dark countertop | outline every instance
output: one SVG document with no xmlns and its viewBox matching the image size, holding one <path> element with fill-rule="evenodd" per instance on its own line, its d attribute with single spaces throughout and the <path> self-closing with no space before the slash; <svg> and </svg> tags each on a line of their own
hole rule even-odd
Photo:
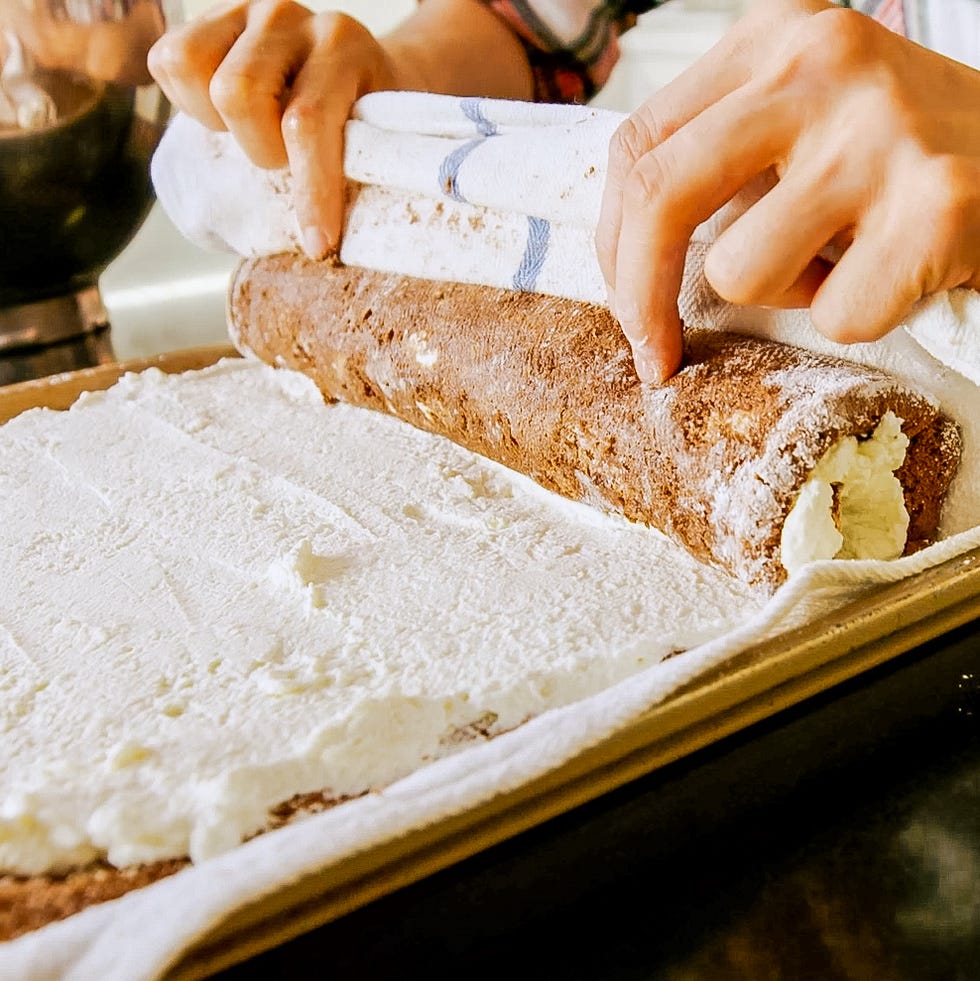
<svg viewBox="0 0 980 981">
<path fill-rule="evenodd" d="M 980 977 L 980 620 L 796 707 L 218 976 L 221 981 L 275 978 L 461 979 L 506 978 L 804 981 L 972 981 Z"/>
</svg>

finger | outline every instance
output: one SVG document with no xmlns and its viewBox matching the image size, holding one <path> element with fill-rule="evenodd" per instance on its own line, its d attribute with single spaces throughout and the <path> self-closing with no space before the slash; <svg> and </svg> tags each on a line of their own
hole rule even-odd
<svg viewBox="0 0 980 981">
<path fill-rule="evenodd" d="M 173 106 L 193 117 L 209 128 L 220 131 L 226 129 L 224 121 L 212 103 L 209 93 L 211 79 L 229 51 L 244 31 L 247 23 L 247 4 L 225 4 L 193 21 L 172 29 L 155 42 L 147 56 L 148 68 Z"/>
<path fill-rule="evenodd" d="M 843 342 L 877 340 L 906 319 L 912 306 L 922 297 L 965 283 L 975 283 L 980 261 L 980 168 L 970 157 L 953 155 L 927 157 L 917 154 L 906 157 L 896 154 L 889 171 L 890 179 L 855 227 L 853 240 L 810 306 L 815 327 L 827 336 Z"/>
<path fill-rule="evenodd" d="M 886 237 L 865 231 L 856 235 L 855 239 L 816 293 L 810 307 L 811 318 L 817 330 L 828 338 L 843 343 L 870 342 L 884 336 L 902 321 L 922 294 L 920 260 L 915 254 L 915 240 L 891 235 Z"/>
<path fill-rule="evenodd" d="M 311 258 L 321 258 L 337 249 L 340 240 L 344 210 L 344 174 L 343 170 L 344 128 L 358 95 L 357 75 L 331 52 L 320 48 L 306 63 L 294 85 L 291 99 L 283 118 L 282 132 L 294 187 L 294 204 L 303 239 L 304 249 Z"/>
<path fill-rule="evenodd" d="M 318 257 L 336 250 L 339 244 L 344 216 L 345 188 L 343 165 L 345 127 L 357 99 L 368 92 L 396 86 L 391 63 L 380 44 L 360 22 L 344 14 L 324 12 L 317 15 L 311 27 L 316 43 L 294 84 L 282 127 L 290 168 L 294 177 L 294 200 L 308 254 Z"/>
<path fill-rule="evenodd" d="M 837 233 L 854 223 L 859 205 L 843 181 L 826 179 L 820 174 L 803 176 L 797 168 L 789 171 L 779 182 L 723 232 L 707 253 L 705 264 L 705 276 L 716 292 L 730 302 L 742 305 L 774 305 L 794 286 Z"/>
<path fill-rule="evenodd" d="M 307 27 L 310 14 L 297 4 L 275 4 L 255 7 L 249 17 L 248 25 L 214 74 L 209 87 L 210 99 L 229 130 L 250 159 L 260 166 L 270 168 L 284 167 L 288 158 L 281 127 L 284 108 L 293 79 L 300 70 L 314 43 Z"/>
<path fill-rule="evenodd" d="M 616 254 L 622 218 L 623 193 L 630 173 L 640 159 L 708 107 L 739 87 L 747 80 L 749 67 L 743 44 L 736 34 L 725 37 L 690 67 L 670 82 L 624 121 L 616 131 L 610 143 L 605 182 L 595 240 L 600 269 L 609 289 L 613 287 L 615 278 Z"/>
<path fill-rule="evenodd" d="M 639 161 L 627 180 L 615 273 L 616 315 L 633 347 L 638 374 L 645 379 L 666 379 L 678 368 L 681 357 L 681 325 L 677 305 L 682 281 L 687 248 L 693 230 L 735 194 L 739 188 L 774 163 L 794 141 L 798 124 L 793 107 L 777 94 L 766 98 L 756 85 L 747 85 L 709 108 Z"/>
<path fill-rule="evenodd" d="M 827 0 L 765 0 L 739 22 L 691 66 L 662 88 L 622 124 L 611 141 L 605 183 L 595 241 L 600 268 L 608 289 L 613 289 L 622 212 L 622 198 L 626 180 L 638 160 L 702 112 L 750 80 L 756 71 L 767 66 L 774 47 L 782 44 L 791 25 L 835 5 Z"/>
</svg>

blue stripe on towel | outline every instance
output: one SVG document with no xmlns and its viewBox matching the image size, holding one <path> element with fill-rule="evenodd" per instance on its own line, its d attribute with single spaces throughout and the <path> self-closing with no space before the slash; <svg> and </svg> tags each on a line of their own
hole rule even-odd
<svg viewBox="0 0 980 981">
<path fill-rule="evenodd" d="M 534 292 L 538 276 L 547 257 L 550 237 L 550 223 L 544 219 L 528 216 L 529 227 L 526 248 L 519 267 L 516 272 L 513 279 L 513 288 L 518 291 Z"/>
<path fill-rule="evenodd" d="M 486 137 L 497 135 L 497 125 L 485 116 L 482 110 L 482 98 L 468 97 L 460 99 L 460 108 L 464 115 L 474 123 L 480 135 Z"/>
<path fill-rule="evenodd" d="M 466 200 L 459 189 L 458 182 L 459 171 L 464 160 L 474 149 L 485 141 L 485 137 L 480 137 L 458 147 L 447 155 L 440 166 L 438 176 L 440 191 L 454 200 L 465 203 Z"/>
</svg>

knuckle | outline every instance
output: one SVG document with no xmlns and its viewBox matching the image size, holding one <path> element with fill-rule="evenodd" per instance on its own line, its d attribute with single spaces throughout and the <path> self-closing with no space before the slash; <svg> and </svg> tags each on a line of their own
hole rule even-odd
<svg viewBox="0 0 980 981">
<path fill-rule="evenodd" d="M 613 135 L 610 146 L 610 170 L 624 175 L 630 172 L 637 162 L 660 141 L 657 127 L 651 125 L 651 120 L 639 110 L 627 117 L 618 127 Z"/>
<path fill-rule="evenodd" d="M 726 248 L 720 248 L 716 245 L 709 250 L 705 258 L 704 275 L 711 288 L 723 299 L 737 305 L 749 305 L 762 299 L 758 285 L 747 274 L 738 256 L 734 255 Z"/>
<path fill-rule="evenodd" d="M 164 35 L 153 44 L 147 54 L 147 67 L 151 74 L 156 78 L 161 74 L 168 72 L 175 65 L 172 51 L 173 41 L 168 35 Z"/>
<path fill-rule="evenodd" d="M 314 137 L 322 124 L 323 116 L 322 100 L 318 98 L 295 99 L 282 114 L 281 128 L 284 139 L 288 142 L 302 144 Z"/>
<path fill-rule="evenodd" d="M 662 152 L 650 152 L 640 159 L 627 176 L 624 188 L 624 205 L 635 210 L 648 211 L 659 210 L 671 185 L 672 170 L 667 155 Z"/>
<path fill-rule="evenodd" d="M 335 11 L 321 11 L 313 17 L 313 30 L 320 43 L 335 46 L 347 44 L 363 39 L 369 33 L 362 23 L 346 13 Z"/>
<path fill-rule="evenodd" d="M 806 18 L 791 32 L 787 52 L 788 67 L 793 71 L 809 74 L 813 72 L 829 73 L 834 75 L 864 63 L 872 56 L 873 39 L 870 35 L 871 22 L 866 16 L 851 9 L 836 7 L 820 11 Z"/>
<path fill-rule="evenodd" d="M 865 15 L 848 8 L 835 7 L 817 13 L 805 20 L 800 29 L 801 38 L 812 52 L 834 60 L 863 60 L 871 46 L 869 35 L 872 22 Z"/>
<path fill-rule="evenodd" d="M 632 211 L 647 211 L 651 209 L 656 201 L 658 189 L 662 186 L 654 173 L 655 167 L 649 165 L 642 167 L 636 167 L 630 174 L 626 181 L 624 189 L 624 207 Z"/>
<path fill-rule="evenodd" d="M 148 68 L 152 74 L 182 72 L 186 66 L 191 66 L 197 61 L 196 52 L 196 46 L 186 34 L 179 30 L 162 35 L 149 50 L 147 57 Z"/>
<path fill-rule="evenodd" d="M 292 0 L 251 0 L 248 17 L 250 24 L 266 25 L 276 21 L 291 17 L 306 10 Z"/>
<path fill-rule="evenodd" d="M 254 86 L 253 81 L 247 73 L 241 70 L 219 69 L 212 77 L 208 87 L 208 92 L 211 102 L 223 117 L 235 118 L 247 114 L 250 101 Z"/>
<path fill-rule="evenodd" d="M 841 123 L 854 132 L 863 132 L 883 143 L 894 145 L 905 139 L 915 140 L 922 131 L 922 114 L 907 83 L 888 61 L 882 59 L 875 64 L 866 66 L 861 77 L 843 104 L 846 108 L 841 117 Z"/>
</svg>

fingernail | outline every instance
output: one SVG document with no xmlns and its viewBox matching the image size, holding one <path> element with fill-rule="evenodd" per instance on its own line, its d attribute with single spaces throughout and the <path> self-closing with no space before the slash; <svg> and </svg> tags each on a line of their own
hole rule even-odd
<svg viewBox="0 0 980 981">
<path fill-rule="evenodd" d="M 666 379 L 662 365 L 646 351 L 641 348 L 633 348 L 634 367 L 641 382 L 661 385 Z"/>
<path fill-rule="evenodd" d="M 607 286 L 606 292 L 607 296 L 607 305 L 610 311 L 615 315 L 616 304 L 615 297 L 615 293 L 612 288 Z"/>
<path fill-rule="evenodd" d="M 332 249 L 331 244 L 322 230 L 315 226 L 307 226 L 303 232 L 303 243 L 304 249 L 308 257 L 316 260 L 323 259 Z"/>
<path fill-rule="evenodd" d="M 663 371 L 660 365 L 651 360 L 642 359 L 638 359 L 634 361 L 637 373 L 641 382 L 657 385 L 661 385 L 666 379 Z"/>
</svg>

